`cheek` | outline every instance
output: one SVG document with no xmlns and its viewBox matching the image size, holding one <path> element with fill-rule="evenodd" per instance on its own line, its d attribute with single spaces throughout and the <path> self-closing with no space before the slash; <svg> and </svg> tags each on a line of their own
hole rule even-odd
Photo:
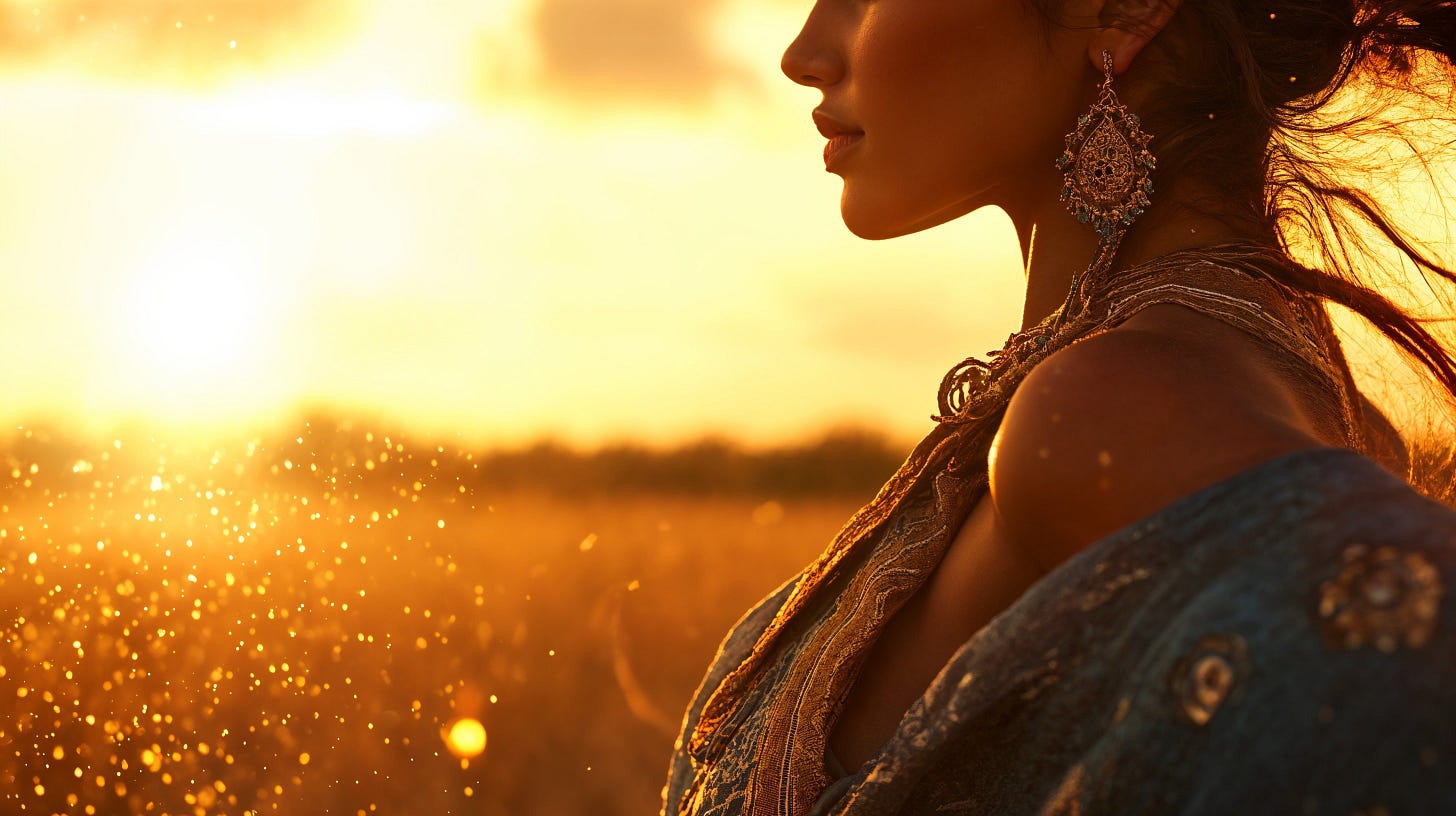
<svg viewBox="0 0 1456 816">
<path fill-rule="evenodd" d="M 1035 31 L 1025 31 L 1006 13 L 980 9 L 983 4 L 941 0 L 923 0 L 923 4 L 904 3 L 882 13 L 886 6 L 872 6 L 855 53 L 855 95 L 868 139 L 885 159 L 897 159 L 903 170 L 936 163 L 958 157 L 990 169 L 1025 162 L 1041 149 L 1047 163 L 1056 161 L 1056 150 L 1044 148 L 1053 105 Z"/>
<path fill-rule="evenodd" d="M 984 70 L 982 31 L 968 20 L 966 12 L 952 12 L 944 1 L 934 0 L 911 10 L 914 1 L 883 10 L 885 6 L 870 6 L 852 55 L 852 79 L 858 99 L 864 104 L 867 123 L 890 129 L 898 125 L 925 126 L 965 105 L 964 93 Z"/>
<path fill-rule="evenodd" d="M 1037 23 L 1025 19 L 1017 3 L 998 0 L 994 3 L 959 0 L 926 0 L 870 7 L 853 57 L 855 96 L 866 133 L 866 156 L 875 165 L 864 170 L 882 178 L 893 174 L 901 194 L 955 195 L 958 187 L 981 187 L 1055 161 L 1064 129 L 1049 69 L 1049 61 Z"/>
</svg>

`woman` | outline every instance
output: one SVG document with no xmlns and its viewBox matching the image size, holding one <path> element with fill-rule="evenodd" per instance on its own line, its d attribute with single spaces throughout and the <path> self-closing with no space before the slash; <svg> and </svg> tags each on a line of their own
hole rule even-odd
<svg viewBox="0 0 1456 816">
<path fill-rule="evenodd" d="M 1023 329 L 987 360 L 967 359 L 941 383 L 939 423 L 877 497 L 848 523 L 821 558 L 748 613 L 728 636 L 688 711 L 665 791 L 664 814 L 1456 812 L 1456 612 L 1446 590 L 1456 582 L 1456 515 L 1410 490 L 1402 440 L 1355 387 L 1323 306 L 1329 300 L 1362 313 L 1456 396 L 1456 361 L 1416 320 L 1358 281 L 1344 248 L 1361 235 L 1341 215 L 1362 216 L 1421 268 L 1455 281 L 1359 190 L 1333 184 L 1300 138 L 1368 123 L 1353 114 L 1334 126 L 1332 96 L 1356 80 L 1388 95 L 1415 91 L 1432 64 L 1450 89 L 1456 13 L 1450 0 L 894 0 L 818 0 L 782 62 L 786 75 L 824 95 L 813 119 L 826 139 L 825 166 L 844 180 L 841 214 L 852 233 L 877 240 L 919 231 L 993 204 L 1013 219 L 1028 272 Z M 1325 271 L 1296 265 L 1284 250 L 1298 241 L 1324 248 Z"/>
</svg>

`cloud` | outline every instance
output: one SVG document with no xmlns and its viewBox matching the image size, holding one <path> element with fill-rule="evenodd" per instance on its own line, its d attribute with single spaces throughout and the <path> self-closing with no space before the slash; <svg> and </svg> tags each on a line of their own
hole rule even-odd
<svg viewBox="0 0 1456 816">
<path fill-rule="evenodd" d="M 65 68 L 115 77 L 181 81 L 207 80 L 239 70 L 251 69 L 330 44 L 356 20 L 356 4 L 347 0 L 216 0 L 206 3 L 185 0 L 0 0 L 0 65 L 12 71 L 62 61 Z"/>
<path fill-rule="evenodd" d="M 580 105 L 627 103 L 657 107 L 696 107 L 704 104 L 721 85 L 747 79 L 739 65 L 715 49 L 714 26 L 725 4 L 722 0 L 539 0 L 525 22 L 536 55 L 536 69 L 530 83 L 536 91 L 565 96 Z"/>
</svg>

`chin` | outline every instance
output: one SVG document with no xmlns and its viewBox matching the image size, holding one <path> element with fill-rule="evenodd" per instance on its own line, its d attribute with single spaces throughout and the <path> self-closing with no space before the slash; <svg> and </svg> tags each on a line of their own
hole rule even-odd
<svg viewBox="0 0 1456 816">
<path fill-rule="evenodd" d="M 846 227 L 853 235 L 866 240 L 883 240 L 901 236 L 917 230 L 906 227 L 901 219 L 894 218 L 892 213 L 887 212 L 882 208 L 866 206 L 867 202 L 852 197 L 847 190 L 841 200 L 841 217 Z"/>
<path fill-rule="evenodd" d="M 852 234 L 865 240 L 882 240 L 917 233 L 951 221 L 984 205 L 984 202 L 974 202 L 968 198 L 957 200 L 948 205 L 928 206 L 924 201 L 867 196 L 857 193 L 847 182 L 840 203 L 842 220 Z"/>
<path fill-rule="evenodd" d="M 924 230 L 944 222 L 944 220 L 926 221 L 919 222 L 901 217 L 895 217 L 882 213 L 865 212 L 849 206 L 841 206 L 841 216 L 846 227 L 854 236 L 867 240 L 884 240 L 903 236 Z"/>
<path fill-rule="evenodd" d="M 862 223 L 845 216 L 844 223 L 848 230 L 857 237 L 866 240 L 883 240 L 901 236 L 904 232 L 882 229 L 877 225 Z"/>
</svg>

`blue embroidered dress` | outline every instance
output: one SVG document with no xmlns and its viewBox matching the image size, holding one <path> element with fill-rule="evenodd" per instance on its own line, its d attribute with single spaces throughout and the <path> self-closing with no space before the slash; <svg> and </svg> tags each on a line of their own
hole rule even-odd
<svg viewBox="0 0 1456 816">
<path fill-rule="evenodd" d="M 813 814 L 1237 814 L 1456 814 L 1456 608 L 1446 592 L 1456 581 L 1456 513 L 1416 495 L 1406 484 L 1356 452 L 1316 448 L 1276 459 L 1201 491 L 1097 543 L 1052 572 L 958 651 L 872 760 L 817 796 Z M 792 589 L 791 581 L 752 610 L 731 631 L 686 715 L 685 733 L 691 731 L 706 696 L 751 647 Z M 669 813 L 699 771 L 684 751 L 675 752 L 666 793 Z M 702 814 L 737 814 L 738 790 L 727 789 L 702 802 Z M 760 694 L 772 694 L 772 673 Z"/>
</svg>

